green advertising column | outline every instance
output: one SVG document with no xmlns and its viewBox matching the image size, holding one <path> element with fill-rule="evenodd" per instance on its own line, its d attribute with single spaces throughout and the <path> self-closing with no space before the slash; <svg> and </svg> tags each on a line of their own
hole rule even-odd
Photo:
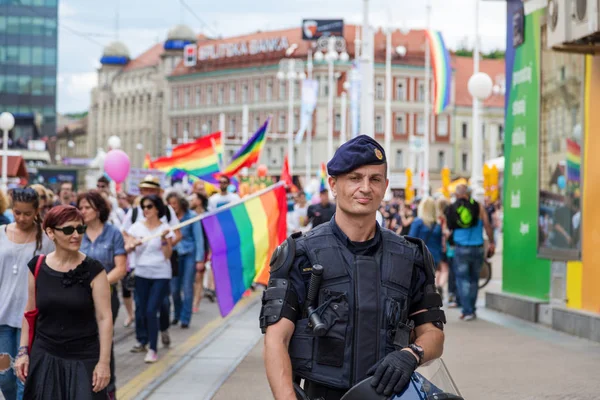
<svg viewBox="0 0 600 400">
<path fill-rule="evenodd" d="M 540 51 L 540 20 L 544 10 L 537 10 L 524 15 L 523 43 L 515 48 L 513 44 L 520 42 L 513 37 L 520 32 L 512 27 L 523 9 L 522 1 L 508 1 L 507 6 L 507 48 L 506 57 L 507 97 L 505 113 L 505 123 L 506 129 L 505 148 L 503 252 L 503 291 L 537 298 L 545 300 L 549 299 L 550 283 L 550 261 L 537 258 L 537 236 L 539 147 Z"/>
</svg>

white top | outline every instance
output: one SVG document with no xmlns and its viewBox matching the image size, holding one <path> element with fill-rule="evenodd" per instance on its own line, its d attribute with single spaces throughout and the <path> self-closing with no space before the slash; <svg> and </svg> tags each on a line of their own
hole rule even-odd
<svg viewBox="0 0 600 400">
<path fill-rule="evenodd" d="M 306 232 L 310 230 L 310 226 L 303 226 L 301 222 L 306 221 L 307 217 L 308 203 L 303 207 L 301 207 L 297 204 L 294 205 L 294 210 L 287 213 L 288 232 L 288 236 L 293 233 L 298 231 L 302 232 Z"/>
<path fill-rule="evenodd" d="M 131 267 L 135 269 L 135 275 L 147 279 L 172 279 L 172 272 L 170 259 L 165 258 L 161 246 L 162 237 L 158 236 L 144 243 L 136 248 L 134 252 L 135 256 L 131 260 L 132 264 Z M 148 229 L 142 221 L 136 221 L 127 231 L 128 234 L 139 239 L 154 235 L 160 233 L 170 228 L 168 224 L 163 222 L 160 226 L 152 230 Z M 171 231 L 167 237 L 174 238 L 175 234 Z"/>
<path fill-rule="evenodd" d="M 210 212 L 215 210 L 220 207 L 229 203 L 234 202 L 240 200 L 239 195 L 234 193 L 228 193 L 225 195 L 219 194 L 221 193 L 216 193 L 209 198 L 208 203 L 208 211 Z"/>
<path fill-rule="evenodd" d="M 376 213 L 376 220 L 380 226 L 381 227 L 383 227 L 384 220 L 383 216 L 379 210 L 377 210 Z"/>
<path fill-rule="evenodd" d="M 15 328 L 21 328 L 23 316 L 28 298 L 28 280 L 29 270 L 27 264 L 33 258 L 36 245 L 35 233 L 33 237 L 33 242 L 22 244 L 18 244 L 9 239 L 6 233 L 6 225 L 0 228 L 0 325 L 8 325 Z M 35 255 L 43 254 L 47 254 L 55 250 L 55 246 L 44 233 L 42 236 L 42 247 L 40 251 L 35 251 Z"/>
</svg>

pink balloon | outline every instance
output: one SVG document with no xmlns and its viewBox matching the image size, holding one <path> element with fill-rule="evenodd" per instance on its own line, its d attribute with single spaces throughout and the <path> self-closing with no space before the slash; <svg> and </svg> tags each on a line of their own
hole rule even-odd
<svg viewBox="0 0 600 400">
<path fill-rule="evenodd" d="M 125 180 L 128 175 L 130 168 L 130 160 L 127 154 L 121 150 L 117 149 L 114 149 L 109 151 L 106 155 L 104 163 L 104 169 L 108 176 L 117 183 L 121 183 Z"/>
</svg>

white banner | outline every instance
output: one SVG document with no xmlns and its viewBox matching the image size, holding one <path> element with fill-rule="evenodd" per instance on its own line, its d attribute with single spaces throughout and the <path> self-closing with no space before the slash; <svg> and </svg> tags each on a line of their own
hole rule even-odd
<svg viewBox="0 0 600 400">
<path fill-rule="evenodd" d="M 295 143 L 299 145 L 302 141 L 306 130 L 311 122 L 313 113 L 317 103 L 318 95 L 318 81 L 313 79 L 305 79 L 302 83 L 302 103 L 300 121 L 300 127 L 295 138 Z"/>
</svg>

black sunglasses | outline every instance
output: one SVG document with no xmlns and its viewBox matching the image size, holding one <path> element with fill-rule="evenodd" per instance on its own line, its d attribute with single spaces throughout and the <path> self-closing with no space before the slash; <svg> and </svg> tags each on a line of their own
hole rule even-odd
<svg viewBox="0 0 600 400">
<path fill-rule="evenodd" d="M 86 233 L 87 226 L 85 225 L 80 225 L 76 227 L 70 226 L 59 228 L 57 227 L 53 229 L 56 230 L 63 232 L 64 234 L 68 236 L 72 235 L 76 230 L 79 235 Z"/>
<path fill-rule="evenodd" d="M 149 210 L 154 208 L 154 205 L 152 204 L 148 204 L 146 205 L 142 205 L 141 208 L 144 209 Z"/>
</svg>

